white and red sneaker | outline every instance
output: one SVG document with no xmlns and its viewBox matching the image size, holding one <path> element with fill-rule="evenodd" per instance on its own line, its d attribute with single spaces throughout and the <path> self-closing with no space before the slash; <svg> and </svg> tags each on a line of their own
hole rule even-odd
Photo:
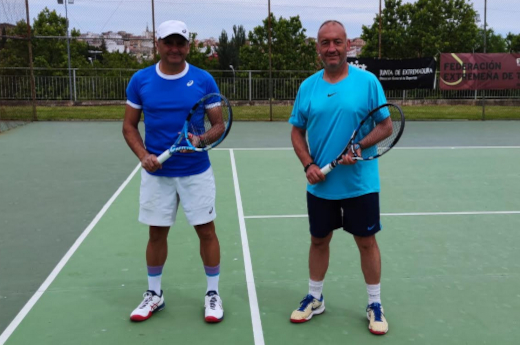
<svg viewBox="0 0 520 345">
<path fill-rule="evenodd" d="M 224 316 L 223 306 L 222 305 L 222 301 L 216 291 L 208 291 L 205 297 L 205 321 L 209 323 L 216 323 L 221 322 Z"/>
<path fill-rule="evenodd" d="M 165 306 L 163 292 L 161 289 L 161 296 L 157 295 L 154 291 L 148 290 L 143 294 L 144 299 L 138 307 L 132 312 L 130 316 L 130 320 L 138 322 L 147 320 L 156 312 L 161 311 Z"/>
</svg>

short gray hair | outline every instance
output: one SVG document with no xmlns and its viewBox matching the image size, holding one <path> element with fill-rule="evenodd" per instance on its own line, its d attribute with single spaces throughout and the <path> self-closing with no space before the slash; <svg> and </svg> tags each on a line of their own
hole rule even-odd
<svg viewBox="0 0 520 345">
<path fill-rule="evenodd" d="M 345 35 L 347 38 L 347 33 L 345 28 L 343 24 L 340 22 L 336 20 L 327 20 L 321 24 L 318 30 L 317 38 L 318 36 L 319 38 L 319 32 L 323 26 L 328 25 L 326 24 L 331 24 L 331 23 L 340 25 L 344 30 L 345 31 Z"/>
</svg>

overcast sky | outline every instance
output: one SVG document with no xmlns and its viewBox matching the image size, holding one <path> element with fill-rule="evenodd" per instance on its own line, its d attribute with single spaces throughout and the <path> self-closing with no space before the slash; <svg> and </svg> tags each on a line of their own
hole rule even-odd
<svg viewBox="0 0 520 345">
<path fill-rule="evenodd" d="M 158 26 L 163 20 L 176 19 L 185 21 L 192 32 L 197 32 L 199 38 L 218 37 L 224 29 L 230 34 L 234 24 L 241 25 L 248 31 L 261 24 L 262 19 L 266 18 L 268 13 L 267 0 L 155 0 L 155 21 Z M 99 33 L 109 31 L 125 31 L 135 34 L 141 34 L 148 26 L 152 31 L 152 21 L 151 0 L 74 0 L 74 4 L 68 4 L 68 17 L 72 26 L 83 33 L 90 32 Z M 271 0 L 271 11 L 278 17 L 287 17 L 299 15 L 308 36 L 315 37 L 319 26 L 324 20 L 335 19 L 343 22 L 347 29 L 349 38 L 358 37 L 362 32 L 362 25 L 370 25 L 379 10 L 379 0 L 368 0 L 356 2 L 343 0 Z M 509 32 L 520 34 L 519 19 L 520 15 L 519 0 L 487 0 L 487 25 L 503 36 Z M 21 0 L 0 0 L 1 11 L 0 22 L 10 22 L 25 18 L 25 9 Z M 57 0 L 29 0 L 31 22 L 45 6 L 65 17 L 65 5 L 57 5 Z M 481 19 L 480 25 L 483 25 L 484 13 L 484 0 L 472 1 Z M 416 0 L 404 0 L 404 2 L 413 2 Z"/>
</svg>

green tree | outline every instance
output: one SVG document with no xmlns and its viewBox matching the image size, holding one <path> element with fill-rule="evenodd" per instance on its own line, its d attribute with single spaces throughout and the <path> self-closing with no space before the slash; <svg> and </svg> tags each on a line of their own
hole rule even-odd
<svg viewBox="0 0 520 345">
<path fill-rule="evenodd" d="M 96 59 L 96 62 L 99 62 L 99 67 L 106 68 L 111 68 L 115 69 L 119 68 L 132 69 L 139 69 L 144 67 L 143 63 L 139 63 L 135 57 L 125 52 L 121 53 L 117 51 L 115 52 L 108 52 L 104 53 L 102 61 Z M 120 72 L 114 71 L 118 73 Z"/>
<path fill-rule="evenodd" d="M 410 42 L 415 52 L 415 57 L 434 56 L 440 52 L 471 52 L 478 36 L 478 28 L 475 20 L 476 14 L 472 4 L 462 0 L 419 0 L 414 4 L 411 21 L 410 34 Z"/>
<path fill-rule="evenodd" d="M 402 0 L 386 0 L 384 9 L 382 11 L 381 50 L 381 56 L 385 58 L 403 58 L 410 57 L 413 53 L 412 48 L 407 42 L 410 40 L 408 30 L 410 27 L 412 9 L 413 5 L 409 4 L 402 5 Z M 368 57 L 377 58 L 379 55 L 379 15 L 377 15 L 373 23 L 370 27 L 363 25 L 361 37 L 366 43 L 362 51 L 361 57 Z"/>
<path fill-rule="evenodd" d="M 108 52 L 106 42 L 104 37 L 102 37 L 101 40 L 100 51 L 101 49 L 102 53 L 106 53 Z"/>
<path fill-rule="evenodd" d="M 231 64 L 237 69 L 240 68 L 240 48 L 246 44 L 246 31 L 242 25 L 238 26 L 234 25 L 233 28 L 233 35 L 230 43 L 233 48 L 233 52 L 231 60 Z"/>
<path fill-rule="evenodd" d="M 0 52 L 0 67 L 29 67 L 29 58 L 27 40 L 8 38 L 5 42 L 5 46 Z M 6 34 L 9 36 L 17 36 L 22 38 L 27 36 L 27 24 L 24 20 L 17 22 L 15 27 L 6 30 Z M 14 70 L 12 73 L 16 73 Z M 22 74 L 24 72 L 18 72 Z"/>
<path fill-rule="evenodd" d="M 506 40 L 506 51 L 514 53 L 512 52 L 520 53 L 520 34 L 516 35 L 510 32 L 509 32 L 506 37 L 505 42 Z"/>
<path fill-rule="evenodd" d="M 501 53 L 508 52 L 506 39 L 499 34 L 495 34 L 493 29 L 486 29 L 486 53 Z M 484 29 L 479 29 L 478 39 L 476 41 L 474 52 L 477 53 L 484 53 L 484 44 L 483 40 L 484 34 Z"/>
<path fill-rule="evenodd" d="M 0 41 L 0 50 L 4 48 L 6 44 L 7 40 L 7 39 L 6 35 L 7 37 L 6 28 L 4 27 L 2 27 L 2 37 Z"/>
<path fill-rule="evenodd" d="M 315 48 L 315 40 L 307 38 L 299 16 L 291 17 L 288 19 L 281 17 L 277 20 L 271 12 L 272 58 L 272 68 L 279 71 L 288 70 L 314 70 L 318 68 L 317 55 Z M 244 45 L 240 50 L 239 56 L 242 69 L 258 69 L 265 70 L 269 69 L 268 24 L 268 18 L 263 20 L 263 25 L 255 27 L 248 35 L 249 44 Z"/>
<path fill-rule="evenodd" d="M 68 68 L 67 39 L 55 39 L 36 39 L 33 41 L 34 63 L 35 67 L 60 68 Z M 60 16 L 55 10 L 50 11 L 47 7 L 38 14 L 34 21 L 33 32 L 35 36 L 60 36 L 62 37 L 67 35 L 67 22 L 66 18 Z M 70 45 L 71 67 L 88 67 L 87 54 L 87 44 L 84 42 L 80 42 L 76 39 L 80 34 L 79 30 L 73 29 L 70 32 Z"/>
<path fill-rule="evenodd" d="M 204 43 L 196 40 L 197 34 L 195 33 L 190 33 L 190 48 L 189 53 L 186 60 L 191 64 L 200 68 L 208 70 L 214 69 L 218 69 L 218 61 L 212 58 L 212 47 L 208 46 L 204 46 Z"/>
<path fill-rule="evenodd" d="M 219 37 L 219 41 L 218 46 L 216 50 L 218 56 L 219 66 L 221 70 L 228 70 L 231 63 L 232 47 L 228 39 L 227 33 L 224 29 Z"/>
<path fill-rule="evenodd" d="M 406 58 L 434 56 L 441 52 L 471 52 L 476 44 L 478 36 L 478 27 L 475 20 L 476 14 L 472 4 L 462 0 L 419 0 L 413 4 L 402 4 L 401 0 L 385 0 L 385 8 L 382 13 L 382 57 L 389 58 Z M 377 56 L 378 36 L 378 16 L 371 27 L 363 27 L 363 33 L 362 37 L 367 43 L 363 51 L 363 56 Z"/>
<path fill-rule="evenodd" d="M 245 30 L 243 26 L 239 26 L 233 25 L 233 35 L 229 41 L 227 33 L 224 29 L 219 38 L 219 43 L 216 51 L 218 55 L 219 65 L 221 70 L 228 70 L 231 64 L 235 69 L 239 69 L 241 64 L 240 57 L 240 48 L 245 45 L 246 41 L 246 34 Z"/>
</svg>

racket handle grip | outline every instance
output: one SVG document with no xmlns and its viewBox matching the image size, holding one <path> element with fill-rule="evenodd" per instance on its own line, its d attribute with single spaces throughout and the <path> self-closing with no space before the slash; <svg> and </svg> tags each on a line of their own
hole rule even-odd
<svg viewBox="0 0 520 345">
<path fill-rule="evenodd" d="M 171 154 L 169 150 L 165 150 L 161 155 L 157 157 L 157 160 L 162 164 L 169 158 L 171 157 Z"/>
<path fill-rule="evenodd" d="M 321 172 L 325 175 L 327 175 L 333 168 L 332 164 L 329 164 L 325 166 L 326 167 L 321 168 Z"/>
</svg>

